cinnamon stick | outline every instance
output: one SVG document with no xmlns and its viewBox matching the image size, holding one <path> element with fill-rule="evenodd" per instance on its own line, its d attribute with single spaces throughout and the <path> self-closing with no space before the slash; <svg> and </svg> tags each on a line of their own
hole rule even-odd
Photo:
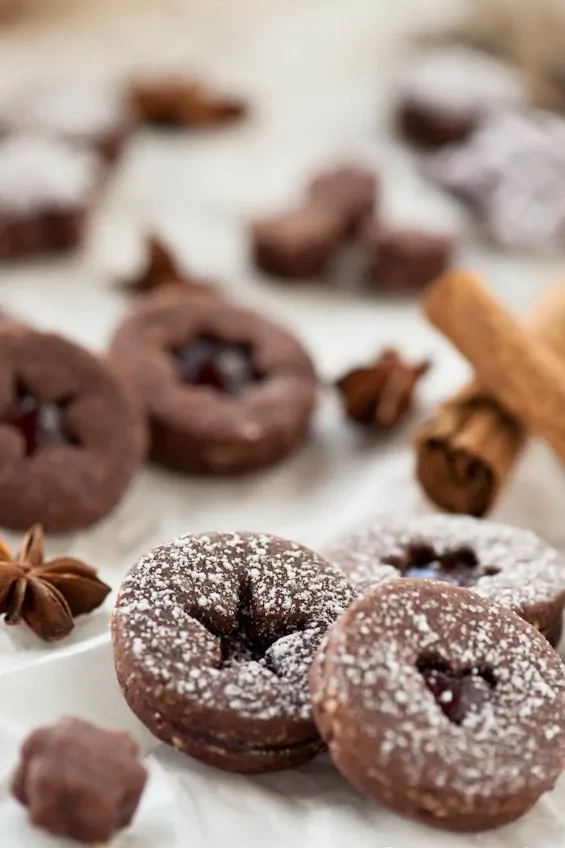
<svg viewBox="0 0 565 848">
<path fill-rule="evenodd" d="M 416 436 L 417 475 L 422 486 L 432 501 L 447 511 L 481 516 L 487 513 L 495 501 L 519 455 L 526 438 L 526 430 L 518 418 L 502 406 L 485 383 L 475 381 L 440 407 L 434 419 L 424 426 Z M 458 272 L 439 282 L 430 292 L 426 307 L 435 324 L 437 311 L 444 313 L 438 322 L 450 321 L 453 297 L 460 298 L 464 320 L 471 332 L 476 332 L 476 340 L 484 366 L 491 370 L 491 356 L 481 341 L 481 331 L 465 310 L 473 305 L 489 312 L 489 322 L 498 325 L 491 335 L 498 356 L 512 356 L 512 346 L 505 331 L 501 342 L 498 321 L 501 308 L 485 290 L 472 275 Z M 565 283 L 559 283 L 544 297 L 528 322 L 531 333 L 542 343 L 550 346 L 559 359 L 550 366 L 555 381 L 559 368 L 560 383 L 565 380 Z M 510 319 L 511 326 L 519 331 L 519 337 L 529 359 L 534 358 L 539 347 Z M 526 400 L 530 395 L 530 386 L 525 386 L 517 363 L 514 371 Z M 496 308 L 494 314 L 491 309 L 493 301 Z M 510 318 L 501 310 L 505 319 Z"/>
</svg>

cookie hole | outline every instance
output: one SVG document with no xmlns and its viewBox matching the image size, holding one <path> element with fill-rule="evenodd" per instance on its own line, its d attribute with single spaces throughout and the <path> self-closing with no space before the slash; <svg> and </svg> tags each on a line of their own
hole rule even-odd
<svg viewBox="0 0 565 848">
<path fill-rule="evenodd" d="M 260 380 L 262 376 L 254 365 L 252 344 L 231 342 L 211 336 L 204 335 L 192 341 L 187 345 L 173 349 L 172 353 L 176 361 L 180 379 L 184 384 L 194 386 L 205 386 L 235 398 Z"/>
<path fill-rule="evenodd" d="M 490 667 L 473 667 L 456 671 L 446 662 L 440 658 L 429 655 L 424 655 L 417 660 L 416 667 L 436 702 L 449 721 L 460 726 L 471 714 L 478 714 L 489 700 L 497 684 L 496 676 Z"/>
<path fill-rule="evenodd" d="M 437 553 L 433 546 L 423 542 L 416 542 L 407 546 L 404 554 L 391 556 L 384 560 L 385 563 L 391 565 L 401 572 L 401 577 L 425 579 L 434 579 L 464 587 L 474 586 L 480 577 L 487 573 L 485 569 L 481 568 L 475 552 L 469 546 L 462 546 L 441 554 Z"/>
<path fill-rule="evenodd" d="M 266 655 L 270 648 L 282 638 L 303 629 L 299 626 L 274 632 L 268 632 L 261 628 L 253 617 L 251 609 L 251 595 L 247 587 L 243 587 L 240 593 L 238 607 L 236 615 L 236 627 L 231 632 L 217 634 L 220 641 L 221 658 L 219 668 L 227 668 L 251 662 L 259 662 L 275 674 L 279 673 Z"/>
<path fill-rule="evenodd" d="M 26 457 L 32 457 L 49 444 L 59 444 L 78 445 L 79 441 L 69 430 L 66 423 L 66 417 L 68 408 L 73 401 L 73 397 L 65 397 L 55 401 L 41 402 L 22 380 L 18 378 L 15 383 L 14 394 L 12 402 L 4 411 L 0 419 L 1 423 L 18 430 L 24 442 Z"/>
</svg>

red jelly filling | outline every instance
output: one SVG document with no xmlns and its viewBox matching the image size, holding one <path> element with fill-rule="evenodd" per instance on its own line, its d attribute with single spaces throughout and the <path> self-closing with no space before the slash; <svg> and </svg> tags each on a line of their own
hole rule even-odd
<svg viewBox="0 0 565 848">
<path fill-rule="evenodd" d="M 260 376 L 253 366 L 251 346 L 247 344 L 227 342 L 211 337 L 201 337 L 187 346 L 174 351 L 179 364 L 181 381 L 190 385 L 210 387 L 231 396 L 237 396 L 259 380 Z"/>
<path fill-rule="evenodd" d="M 30 457 L 34 455 L 49 443 L 72 443 L 65 426 L 65 418 L 68 401 L 41 403 L 23 384 L 18 383 L 16 391 L 16 397 L 1 417 L 2 423 L 15 428 L 21 433 L 25 446 L 25 456 Z"/>
<path fill-rule="evenodd" d="M 452 723 L 460 725 L 470 713 L 478 713 L 488 700 L 492 691 L 496 685 L 496 681 L 492 672 L 488 669 L 469 669 L 458 672 L 453 671 L 448 664 L 442 662 L 423 658 L 418 664 L 418 670 L 442 711 Z"/>
</svg>

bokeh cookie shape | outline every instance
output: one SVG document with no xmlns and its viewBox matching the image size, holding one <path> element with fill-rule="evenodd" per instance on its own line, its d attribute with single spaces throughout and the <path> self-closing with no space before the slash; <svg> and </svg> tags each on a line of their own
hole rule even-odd
<svg viewBox="0 0 565 848">
<path fill-rule="evenodd" d="M 396 123 L 401 134 L 411 142 L 425 149 L 433 149 L 465 140 L 479 124 L 486 114 L 505 108 L 516 108 L 525 102 L 525 94 L 519 74 L 510 66 L 482 52 L 457 46 L 424 51 L 408 63 L 398 84 L 396 103 Z"/>
<path fill-rule="evenodd" d="M 106 364 L 84 349 L 54 334 L 38 332 L 22 325 L 6 323 L 0 328 L 0 524 L 13 529 L 24 529 L 36 523 L 41 523 L 47 532 L 66 532 L 83 528 L 102 518 L 120 501 L 146 453 L 146 431 L 142 415 L 127 390 Z"/>
<path fill-rule="evenodd" d="M 354 598 L 346 577 L 315 553 L 295 543 L 267 535 L 244 533 L 206 533 L 184 536 L 154 549 L 134 566 L 124 580 L 117 599 L 112 628 L 116 673 L 129 706 L 156 736 L 180 750 L 211 765 L 236 772 L 264 772 L 293 767 L 309 760 L 323 747 L 313 723 L 308 694 L 308 674 L 313 657 L 327 629 Z"/>
<path fill-rule="evenodd" d="M 435 154 L 425 165 L 426 173 L 430 178 L 468 204 L 482 230 L 495 243 L 505 248 L 543 250 L 559 248 L 565 244 L 565 207 L 563 187 L 565 183 L 565 122 L 561 116 L 535 109 L 495 112 L 483 120 L 477 130 L 464 142 L 447 146 Z"/>
<path fill-rule="evenodd" d="M 26 90 L 8 102 L 0 112 L 0 130 L 9 133 L 32 133 L 53 138 L 59 138 L 95 150 L 108 162 L 114 161 L 119 155 L 134 126 L 134 117 L 123 93 L 116 87 L 67 83 L 57 85 L 49 84 Z"/>
<path fill-rule="evenodd" d="M 315 402 L 317 383 L 313 364 L 303 345 L 288 332 L 269 320 L 212 293 L 187 294 L 177 290 L 149 297 L 131 312 L 117 331 L 111 344 L 110 359 L 135 391 L 149 419 L 151 430 L 151 457 L 158 462 L 179 471 L 223 474 L 248 471 L 274 463 L 299 446 L 306 437 Z"/>
<path fill-rule="evenodd" d="M 552 789 L 565 764 L 565 669 L 560 658 L 536 630 L 513 613 L 462 588 L 433 581 L 410 580 L 389 582 L 359 597 L 333 627 L 311 670 L 311 690 L 315 719 L 336 766 L 360 792 L 402 814 L 439 827 L 463 831 L 479 831 L 507 824 L 527 812 L 544 792 Z"/>
<path fill-rule="evenodd" d="M 512 610 L 532 624 L 555 646 L 561 637 L 563 611 L 565 604 L 565 561 L 561 555 L 530 531 L 464 516 L 443 516 L 437 515 L 407 519 L 392 519 L 379 522 L 335 540 L 328 548 L 325 555 L 347 574 L 353 586 L 360 592 L 386 581 L 401 578 L 431 578 L 468 588 L 478 594 Z"/>
<path fill-rule="evenodd" d="M 56 836 L 72 839 L 86 845 L 106 845 L 121 829 L 129 826 L 136 811 L 148 777 L 147 770 L 139 761 L 138 747 L 132 738 L 123 731 L 114 731 L 96 727 L 80 718 L 61 718 L 56 725 L 35 729 L 22 745 L 20 762 L 12 778 L 11 792 L 21 804 L 28 808 L 30 822 Z"/>
<path fill-rule="evenodd" d="M 31 255 L 73 249 L 79 245 L 84 234 L 88 213 L 95 200 L 102 178 L 99 155 L 91 151 L 60 138 L 52 138 L 30 133 L 7 136 L 0 140 L 0 260 L 22 259 Z"/>
</svg>

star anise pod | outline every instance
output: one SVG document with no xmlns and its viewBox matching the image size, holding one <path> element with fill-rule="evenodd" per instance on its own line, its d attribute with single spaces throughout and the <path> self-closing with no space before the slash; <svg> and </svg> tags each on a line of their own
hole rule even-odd
<svg viewBox="0 0 565 848">
<path fill-rule="evenodd" d="M 110 587 L 99 579 L 94 569 L 78 560 L 70 557 L 61 557 L 44 563 L 44 547 L 42 526 L 36 524 L 26 535 L 17 554 L 14 558 L 6 545 L 0 540 L 0 615 L 4 615 L 5 624 L 13 625 L 24 621 L 44 641 L 53 641 L 68 635 L 74 626 L 73 617 L 90 612 L 101 605 L 110 591 Z"/>
<path fill-rule="evenodd" d="M 385 349 L 374 363 L 352 370 L 337 381 L 336 385 L 342 396 L 346 413 L 350 419 L 378 430 L 389 430 L 397 424 L 410 408 L 416 384 L 430 368 L 431 363 L 427 360 L 415 365 L 408 364 L 395 349 Z"/>
<path fill-rule="evenodd" d="M 214 288 L 213 284 L 206 280 L 201 280 L 188 276 L 180 271 L 171 253 L 159 238 L 150 235 L 147 242 L 147 259 L 145 264 L 138 275 L 122 283 L 122 287 L 135 294 L 149 293 L 157 289 L 175 286 L 180 287 L 184 290 L 205 291 Z"/>
<path fill-rule="evenodd" d="M 135 83 L 131 89 L 131 98 L 136 111 L 142 120 L 150 124 L 169 127 L 200 126 L 212 126 L 233 121 L 243 117 L 247 111 L 247 104 L 242 100 L 234 97 L 214 94 L 199 82 L 172 76 L 153 81 Z"/>
</svg>

